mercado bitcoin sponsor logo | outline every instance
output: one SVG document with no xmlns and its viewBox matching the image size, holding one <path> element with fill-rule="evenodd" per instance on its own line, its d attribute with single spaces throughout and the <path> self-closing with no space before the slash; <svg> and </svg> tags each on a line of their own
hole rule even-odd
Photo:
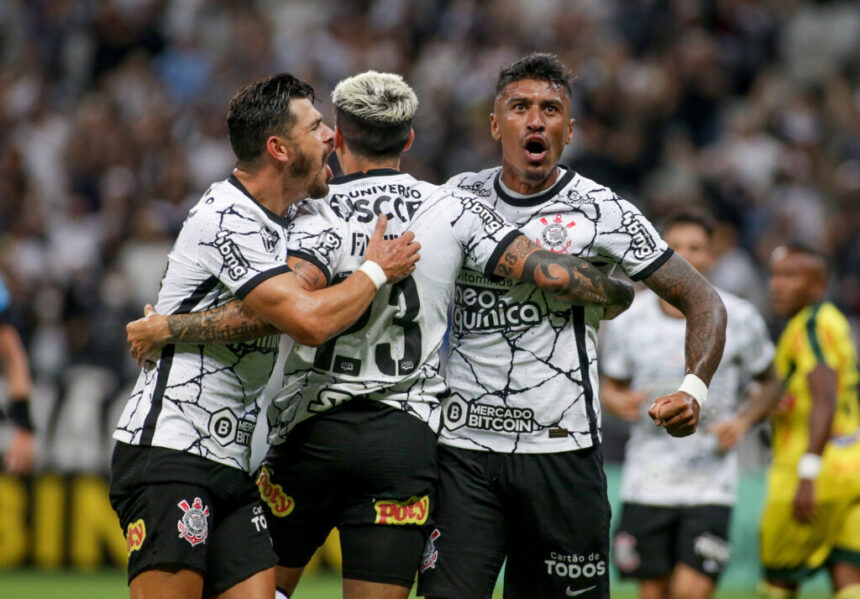
<svg viewBox="0 0 860 599">
<path fill-rule="evenodd" d="M 429 514 L 429 497 L 425 495 L 421 497 L 413 496 L 406 500 L 401 502 L 390 500 L 383 500 L 375 502 L 374 506 L 376 513 L 375 524 L 399 525 L 412 524 L 421 525 L 425 523 Z"/>
<path fill-rule="evenodd" d="M 133 522 L 128 525 L 126 535 L 128 555 L 130 556 L 132 552 L 140 549 L 146 537 L 146 529 L 144 520 L 138 519 L 137 521 Z"/>
<path fill-rule="evenodd" d="M 444 411 L 445 427 L 452 430 L 466 426 L 470 428 L 499 432 L 520 433 L 531 433 L 534 429 L 534 414 L 533 409 L 491 405 L 479 403 L 468 403 L 458 397 L 453 397 L 448 400 Z"/>
<path fill-rule="evenodd" d="M 532 325 L 541 321 L 541 309 L 537 303 L 530 301 L 513 301 L 504 295 L 506 290 L 469 286 L 460 284 L 455 287 L 455 298 L 452 319 L 452 326 L 455 332 L 481 331 Z"/>
<path fill-rule="evenodd" d="M 273 514 L 278 517 L 286 517 L 293 511 L 295 504 L 293 498 L 284 492 L 281 485 L 272 483 L 271 478 L 271 473 L 264 467 L 262 467 L 256 482 L 260 492 L 261 497 L 270 508 Z"/>
</svg>

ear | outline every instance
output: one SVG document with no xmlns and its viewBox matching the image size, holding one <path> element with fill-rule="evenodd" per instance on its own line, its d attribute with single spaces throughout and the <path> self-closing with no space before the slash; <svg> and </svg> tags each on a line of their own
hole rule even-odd
<svg viewBox="0 0 860 599">
<path fill-rule="evenodd" d="M 415 134 L 414 129 L 410 129 L 410 135 L 408 140 L 404 146 L 402 152 L 407 152 L 405 151 L 409 150 L 413 143 L 415 136 Z"/>
<path fill-rule="evenodd" d="M 336 124 L 334 131 L 334 149 L 339 150 L 344 147 L 345 143 L 342 132 Z"/>
<path fill-rule="evenodd" d="M 268 155 L 278 162 L 287 163 L 290 158 L 290 147 L 282 137 L 272 135 L 266 141 L 266 151 Z"/>
<path fill-rule="evenodd" d="M 571 142 L 573 134 L 573 128 L 575 120 L 571 118 L 568 123 L 565 139 L 565 144 L 569 144 Z"/>
<path fill-rule="evenodd" d="M 497 141 L 501 139 L 500 126 L 499 128 L 498 120 L 495 113 L 490 113 L 491 134 L 493 139 Z"/>
</svg>

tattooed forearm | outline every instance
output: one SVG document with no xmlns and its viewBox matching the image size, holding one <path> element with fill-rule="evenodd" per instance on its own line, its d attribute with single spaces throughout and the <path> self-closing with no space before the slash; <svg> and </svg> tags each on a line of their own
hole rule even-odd
<svg viewBox="0 0 860 599">
<path fill-rule="evenodd" d="M 540 250 L 532 253 L 525 259 L 522 280 L 552 293 L 558 298 L 572 303 L 597 305 L 601 306 L 620 305 L 626 308 L 632 302 L 633 292 L 630 286 L 612 279 L 604 274 L 595 266 L 584 260 L 574 256 Z"/>
<path fill-rule="evenodd" d="M 278 330 L 254 313 L 246 309 L 241 301 L 236 300 L 208 311 L 188 314 L 171 315 L 167 317 L 168 328 L 170 336 L 167 343 L 224 344 L 245 341 L 268 335 L 279 334 Z"/>
<path fill-rule="evenodd" d="M 685 352 L 687 373 L 696 375 L 708 384 L 720 362 L 725 344 L 726 315 L 725 308 L 719 296 L 706 280 L 685 260 L 675 253 L 665 264 L 644 280 L 645 284 L 661 297 L 680 310 L 686 318 Z"/>
<path fill-rule="evenodd" d="M 616 307 L 618 312 L 622 311 L 632 303 L 633 291 L 629 285 L 606 276 L 595 266 L 580 258 L 565 254 L 556 254 L 542 249 L 524 236 L 519 236 L 513 240 L 497 263 L 494 271 L 496 275 L 529 283 L 553 294 L 562 300 L 574 303 Z"/>
</svg>

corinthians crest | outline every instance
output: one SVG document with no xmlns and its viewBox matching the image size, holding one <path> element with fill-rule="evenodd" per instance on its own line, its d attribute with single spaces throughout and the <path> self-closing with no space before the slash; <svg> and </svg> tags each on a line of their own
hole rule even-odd
<svg viewBox="0 0 860 599">
<path fill-rule="evenodd" d="M 556 214 L 554 218 L 550 221 L 545 217 L 541 217 L 540 222 L 545 226 L 539 238 L 535 240 L 538 245 L 555 253 L 565 253 L 570 247 L 573 241 L 569 239 L 568 229 L 574 227 L 576 223 L 572 220 L 565 223 L 562 214 Z"/>
<path fill-rule="evenodd" d="M 184 538 L 193 546 L 200 544 L 205 542 L 208 536 L 208 517 L 210 513 L 209 507 L 204 505 L 199 497 L 195 497 L 193 502 L 190 506 L 187 500 L 180 501 L 177 505 L 183 512 L 183 516 L 177 523 L 179 534 L 179 538 Z"/>
</svg>

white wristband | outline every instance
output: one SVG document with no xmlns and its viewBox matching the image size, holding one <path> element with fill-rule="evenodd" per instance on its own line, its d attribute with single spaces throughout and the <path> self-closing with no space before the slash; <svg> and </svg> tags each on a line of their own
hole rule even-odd
<svg viewBox="0 0 860 599">
<path fill-rule="evenodd" d="M 678 390 L 682 391 L 692 396 L 698 403 L 700 408 L 702 408 L 707 398 L 708 388 L 706 384 L 695 374 L 687 374 Z"/>
<path fill-rule="evenodd" d="M 811 453 L 802 454 L 797 466 L 797 473 L 800 479 L 806 479 L 815 480 L 818 476 L 822 467 L 822 459 L 820 455 Z"/>
<path fill-rule="evenodd" d="M 374 284 L 377 290 L 382 286 L 386 284 L 388 280 L 384 271 L 378 263 L 368 260 L 361 265 L 358 270 L 364 272 L 371 280 Z"/>
</svg>

